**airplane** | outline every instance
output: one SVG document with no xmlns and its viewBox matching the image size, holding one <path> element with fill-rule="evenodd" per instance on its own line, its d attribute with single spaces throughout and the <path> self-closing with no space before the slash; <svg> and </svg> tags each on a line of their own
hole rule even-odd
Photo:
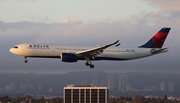
<svg viewBox="0 0 180 103">
<path fill-rule="evenodd" d="M 98 60 L 111 60 L 116 61 L 129 60 L 141 58 L 156 55 L 154 54 L 158 54 L 163 53 L 168 51 L 168 48 L 162 48 L 162 47 L 171 28 L 165 27 L 164 27 L 151 38 L 148 42 L 143 45 L 136 48 L 117 48 L 119 47 L 116 47 L 120 45 L 119 40 L 118 40 L 114 42 L 99 46 L 95 47 L 81 46 L 66 46 L 60 45 L 32 44 L 19 44 L 10 49 L 10 52 L 14 54 L 19 56 L 23 56 L 25 60 L 23 61 L 26 63 L 28 62 L 27 57 L 46 58 L 58 58 L 63 62 L 76 62 L 79 60 L 86 60 L 86 61 L 85 65 L 91 67 L 89 68 L 94 68 L 94 66 L 91 61 Z M 115 47 L 111 47 L 114 45 L 115 45 Z"/>
</svg>

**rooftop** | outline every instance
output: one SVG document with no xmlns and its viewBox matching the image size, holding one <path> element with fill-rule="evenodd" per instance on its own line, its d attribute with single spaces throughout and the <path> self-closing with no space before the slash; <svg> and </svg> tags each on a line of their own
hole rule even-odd
<svg viewBox="0 0 180 103">
<path fill-rule="evenodd" d="M 88 85 L 77 85 L 77 86 L 73 84 L 68 84 L 67 87 L 106 87 L 104 86 L 97 86 L 92 84 Z"/>
</svg>

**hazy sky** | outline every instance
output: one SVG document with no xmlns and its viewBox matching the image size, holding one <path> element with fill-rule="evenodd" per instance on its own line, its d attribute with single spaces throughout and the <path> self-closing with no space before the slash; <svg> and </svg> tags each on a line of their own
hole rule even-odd
<svg viewBox="0 0 180 103">
<path fill-rule="evenodd" d="M 163 27 L 170 27 L 172 28 L 166 41 L 163 47 L 170 47 L 169 52 L 151 57 L 129 61 L 117 62 L 107 61 L 93 62 L 95 65 L 95 69 L 105 70 L 113 72 L 128 71 L 156 71 L 180 72 L 180 58 L 179 54 L 180 50 L 179 46 L 180 42 L 180 4 L 180 0 L 93 0 L 30 0 L 0 0 L 0 48 L 0 72 L 26 72 L 49 73 L 62 73 L 70 71 L 83 70 L 91 70 L 84 65 L 85 61 L 81 61 L 71 64 L 67 63 L 63 63 L 58 59 L 42 59 L 28 58 L 29 62 L 26 65 L 23 58 L 12 54 L 8 50 L 16 44 L 25 43 L 35 43 L 58 44 L 85 45 L 89 45 L 94 46 L 104 44 L 115 41 L 119 39 L 121 43 L 119 47 L 136 47 L 145 43 L 158 31 Z"/>
<path fill-rule="evenodd" d="M 130 19 L 131 16 L 139 14 L 145 14 L 148 12 L 156 11 L 159 8 L 154 8 L 149 5 L 146 1 L 138 0 L 1 0 L 0 7 L 0 12 L 1 16 L 0 19 L 6 22 L 10 22 L 29 21 L 35 22 L 54 23 L 58 23 L 62 21 L 66 18 L 77 21 L 89 22 L 94 21 L 96 22 L 110 20 L 126 20 Z"/>
</svg>

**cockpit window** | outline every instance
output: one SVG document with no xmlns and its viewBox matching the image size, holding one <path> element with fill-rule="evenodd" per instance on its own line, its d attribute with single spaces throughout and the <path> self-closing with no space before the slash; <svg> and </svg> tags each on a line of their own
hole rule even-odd
<svg viewBox="0 0 180 103">
<path fill-rule="evenodd" d="M 18 46 L 13 47 L 16 48 L 18 48 Z"/>
</svg>

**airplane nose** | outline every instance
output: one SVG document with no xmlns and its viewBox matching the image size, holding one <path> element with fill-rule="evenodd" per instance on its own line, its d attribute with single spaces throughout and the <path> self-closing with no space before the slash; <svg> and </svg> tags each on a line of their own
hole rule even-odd
<svg viewBox="0 0 180 103">
<path fill-rule="evenodd" d="M 12 53 L 13 53 L 13 49 L 12 47 L 9 51 Z"/>
</svg>

